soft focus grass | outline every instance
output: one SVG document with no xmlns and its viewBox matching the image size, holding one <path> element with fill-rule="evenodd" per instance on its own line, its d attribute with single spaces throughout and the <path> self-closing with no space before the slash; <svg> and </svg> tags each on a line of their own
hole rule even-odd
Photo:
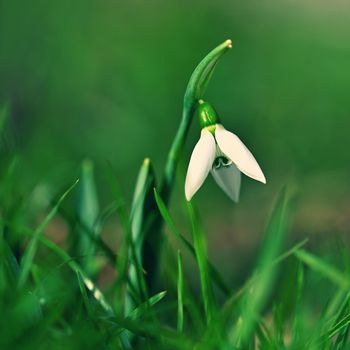
<svg viewBox="0 0 350 350">
<path fill-rule="evenodd" d="M 261 245 L 255 260 L 254 270 L 249 272 L 243 284 L 235 286 L 223 281 L 219 267 L 214 267 L 209 261 L 206 238 L 195 203 L 189 203 L 183 212 L 188 218 L 187 230 L 192 231 L 192 239 L 185 238 L 159 195 L 155 192 L 157 206 L 169 229 L 168 235 L 179 241 L 178 252 L 166 242 L 164 248 L 167 252 L 162 269 L 168 278 L 158 284 L 158 291 L 152 295 L 145 295 L 145 272 L 140 266 L 134 239 L 130 239 L 130 222 L 128 205 L 117 190 L 115 200 L 107 209 L 96 216 L 95 211 L 83 211 L 91 214 L 103 229 L 108 215 L 125 215 L 124 237 L 116 254 L 106 245 L 82 216 L 80 199 L 69 204 L 69 199 L 75 195 L 97 202 L 92 173 L 81 172 L 80 181 L 59 192 L 45 208 L 46 213 L 34 227 L 28 204 L 19 207 L 14 196 L 7 197 L 5 204 L 13 209 L 3 213 L 2 219 L 0 280 L 1 308 L 1 349 L 63 349 L 101 348 L 112 349 L 151 348 L 170 349 L 346 349 L 348 345 L 349 317 L 349 254 L 342 246 L 335 251 L 328 250 L 327 255 L 309 252 L 306 239 L 292 245 L 287 237 L 292 208 L 287 188 L 281 190 L 266 222 Z M 183 254 L 197 262 L 200 288 L 194 289 L 183 258 Z M 48 225 L 59 226 L 58 218 L 68 226 L 68 236 L 65 241 L 57 242 L 59 231 L 49 240 L 46 229 Z M 16 192 L 16 182 L 7 179 L 4 172 L 0 183 L 7 181 L 7 190 Z M 106 278 L 107 266 L 117 273 Z M 81 244 L 89 245 L 82 256 Z M 99 203 L 89 203 L 94 209 Z M 106 165 L 106 174 L 112 175 Z"/>
</svg>

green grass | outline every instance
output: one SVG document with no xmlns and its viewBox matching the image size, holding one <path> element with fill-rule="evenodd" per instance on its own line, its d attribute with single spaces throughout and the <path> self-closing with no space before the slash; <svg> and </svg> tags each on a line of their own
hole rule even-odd
<svg viewBox="0 0 350 350">
<path fill-rule="evenodd" d="M 347 349 L 350 322 L 349 291 L 350 278 L 346 269 L 329 262 L 319 254 L 309 252 L 305 240 L 292 246 L 288 242 L 288 220 L 291 212 L 287 190 L 283 189 L 277 199 L 264 233 L 254 269 L 241 286 L 230 286 L 219 273 L 220 267 L 214 267 L 207 254 L 206 235 L 199 221 L 199 214 L 193 203 L 188 204 L 187 210 L 193 241 L 184 237 L 158 193 L 153 192 L 161 214 L 170 229 L 169 234 L 178 239 L 180 249 L 172 267 L 164 268 L 169 273 L 174 273 L 175 284 L 166 290 L 160 290 L 149 297 L 130 287 L 132 276 L 127 271 L 134 259 L 128 260 L 127 256 L 133 256 L 132 239 L 126 239 L 122 245 L 122 251 L 112 258 L 93 236 L 86 233 L 95 252 L 88 259 L 97 261 L 102 255 L 106 261 L 95 271 L 88 273 L 84 268 L 78 255 L 73 255 L 46 237 L 45 228 L 58 214 L 60 206 L 64 206 L 80 184 L 75 183 L 56 200 L 36 230 L 17 220 L 2 219 L 0 286 L 2 315 L 0 344 L 1 348 L 32 349 L 37 348 L 60 349 L 64 348 L 77 349 L 84 348 L 145 349 L 149 348 L 172 349 Z M 194 291 L 190 286 L 182 254 L 190 255 L 197 262 L 201 293 Z M 99 285 L 98 278 L 105 263 L 125 271 L 107 284 Z M 145 271 L 137 261 L 133 266 L 138 281 L 145 287 Z M 134 300 L 125 314 L 125 302 L 135 294 Z M 71 234 L 86 232 L 73 224 Z M 18 237 L 17 243 L 9 239 L 12 234 Z M 130 225 L 125 224 L 124 230 L 130 230 Z M 315 294 L 319 302 L 312 302 Z M 20 254 L 15 254 L 18 243 Z"/>
</svg>

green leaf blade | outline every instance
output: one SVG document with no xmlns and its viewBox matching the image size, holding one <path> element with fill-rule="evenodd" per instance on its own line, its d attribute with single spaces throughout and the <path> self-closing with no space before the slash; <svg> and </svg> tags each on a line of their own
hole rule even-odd
<svg viewBox="0 0 350 350">
<path fill-rule="evenodd" d="M 88 274 L 92 276 L 96 273 L 98 267 L 93 256 L 96 250 L 96 246 L 95 242 L 99 234 L 99 225 L 98 221 L 99 215 L 99 206 L 95 182 L 94 175 L 94 164 L 89 160 L 87 159 L 82 162 L 81 169 L 80 181 L 77 189 L 78 193 L 76 208 L 77 215 L 79 222 L 76 232 L 77 235 L 76 240 L 77 241 L 75 250 L 80 257 L 81 265 Z M 92 234 L 91 235 L 87 235 L 87 231 Z"/>
<path fill-rule="evenodd" d="M 184 331 L 183 330 L 184 321 L 183 300 L 184 289 L 183 272 L 183 267 L 182 256 L 180 251 L 178 251 L 178 270 L 177 291 L 178 307 L 177 316 L 177 330 L 180 332 Z"/>
<path fill-rule="evenodd" d="M 37 248 L 37 244 L 39 239 L 48 223 L 51 221 L 56 214 L 61 204 L 65 199 L 68 195 L 75 187 L 78 184 L 79 180 L 76 180 L 76 182 L 68 188 L 58 200 L 56 204 L 50 211 L 42 222 L 33 233 L 33 236 L 23 256 L 21 264 L 21 269 L 18 283 L 19 287 L 23 287 L 27 280 L 33 261 Z"/>
</svg>

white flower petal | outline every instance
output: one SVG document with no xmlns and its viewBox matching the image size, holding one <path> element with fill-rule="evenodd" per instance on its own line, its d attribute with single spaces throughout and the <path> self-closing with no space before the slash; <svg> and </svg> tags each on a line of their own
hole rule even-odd
<svg viewBox="0 0 350 350">
<path fill-rule="evenodd" d="M 194 149 L 192 153 L 189 165 L 187 172 L 185 184 L 185 191 L 186 199 L 189 201 L 198 190 L 201 186 L 206 178 L 212 166 L 215 157 L 216 145 L 215 140 L 212 134 L 206 129 L 202 129 L 201 136 Z"/>
<path fill-rule="evenodd" d="M 248 176 L 263 183 L 267 183 L 265 177 L 260 167 L 254 157 L 251 153 L 238 137 L 234 134 L 228 131 L 221 125 L 217 125 L 215 132 L 215 137 L 217 142 L 220 149 L 231 161 L 235 163 L 239 170 Z"/>
<path fill-rule="evenodd" d="M 229 196 L 232 201 L 239 202 L 239 198 L 241 181 L 241 173 L 237 167 L 233 163 L 229 166 L 222 166 L 218 168 L 213 167 L 211 172 L 216 182 L 223 191 Z"/>
</svg>

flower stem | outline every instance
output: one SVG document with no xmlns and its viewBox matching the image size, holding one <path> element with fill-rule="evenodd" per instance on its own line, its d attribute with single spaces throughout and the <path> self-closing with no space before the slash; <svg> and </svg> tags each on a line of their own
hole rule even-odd
<svg viewBox="0 0 350 350">
<path fill-rule="evenodd" d="M 170 149 L 165 168 L 163 181 L 160 192 L 161 196 L 166 204 L 168 203 L 171 192 L 175 179 L 176 167 L 190 127 L 194 112 L 198 102 L 203 96 L 218 60 L 226 51 L 232 47 L 231 39 L 226 41 L 214 49 L 201 61 L 192 74 L 187 87 L 184 97 L 182 117 L 180 124 Z"/>
<path fill-rule="evenodd" d="M 166 206 L 168 205 L 172 189 L 174 185 L 177 165 L 186 140 L 196 106 L 199 100 L 203 97 L 218 60 L 226 51 L 232 47 L 232 40 L 227 40 L 208 53 L 195 69 L 191 76 L 184 96 L 182 118 L 168 155 L 163 176 L 163 181 L 160 187 L 160 195 Z M 144 258 L 150 268 L 147 272 L 149 277 L 148 282 L 149 291 L 154 291 L 154 283 L 156 279 L 160 257 L 162 238 L 161 232 L 163 221 L 161 214 L 157 213 L 149 227 L 150 236 L 145 238 L 145 243 Z"/>
</svg>

